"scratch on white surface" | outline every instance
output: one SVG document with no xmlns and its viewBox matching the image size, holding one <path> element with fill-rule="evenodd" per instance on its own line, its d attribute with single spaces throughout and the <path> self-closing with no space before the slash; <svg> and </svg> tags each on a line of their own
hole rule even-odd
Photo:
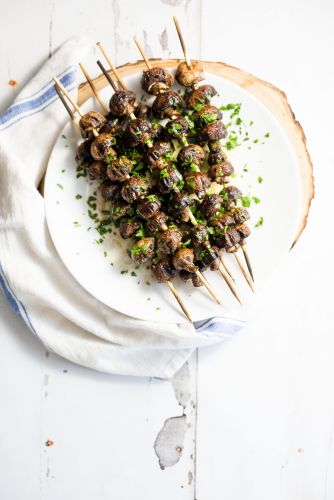
<svg viewBox="0 0 334 500">
<path fill-rule="evenodd" d="M 163 4 L 164 2 L 165 4 L 173 6 L 173 7 L 178 6 L 182 4 L 184 0 L 161 0 Z"/>
<path fill-rule="evenodd" d="M 55 8 L 55 1 L 53 0 L 51 4 L 51 10 L 49 26 L 49 53 L 48 57 L 51 58 L 52 52 L 52 46 L 53 28 L 53 19 Z"/>
<path fill-rule="evenodd" d="M 166 420 L 162 428 L 158 434 L 154 444 L 154 449 L 158 458 L 161 469 L 175 465 L 180 459 L 182 455 L 184 441 L 187 428 L 186 419 L 186 415 L 183 415 L 175 417 L 171 417 Z"/>
<path fill-rule="evenodd" d="M 167 28 L 165 27 L 159 37 L 159 41 L 163 52 L 166 52 L 169 56 L 171 53 L 171 51 L 169 49 L 169 45 Z"/>
<path fill-rule="evenodd" d="M 191 396 L 190 380 L 191 378 L 189 364 L 187 361 L 180 369 L 171 379 L 171 383 L 174 390 L 175 396 L 180 405 L 185 408 L 189 401 Z"/>
<path fill-rule="evenodd" d="M 146 30 L 143 30 L 144 44 L 144 51 L 149 58 L 153 57 L 153 53 L 151 47 L 148 43 L 147 38 L 148 40 L 148 35 Z"/>
<path fill-rule="evenodd" d="M 327 457 L 325 473 L 324 484 L 324 500 L 328 500 L 327 499 L 328 477 L 329 467 L 332 449 L 333 443 L 334 423 L 333 424 L 331 430 L 328 446 L 327 451 Z"/>
</svg>

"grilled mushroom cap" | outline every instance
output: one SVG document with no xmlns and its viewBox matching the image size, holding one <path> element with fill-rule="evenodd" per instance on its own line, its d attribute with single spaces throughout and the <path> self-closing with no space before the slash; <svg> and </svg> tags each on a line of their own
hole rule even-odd
<svg viewBox="0 0 334 500">
<path fill-rule="evenodd" d="M 219 109 L 214 106 L 210 105 L 204 105 L 201 109 L 194 113 L 194 121 L 196 126 L 198 127 L 202 127 L 210 123 L 212 123 L 218 121 L 222 119 L 222 113 Z"/>
<path fill-rule="evenodd" d="M 233 252 L 237 250 L 241 237 L 238 231 L 234 228 L 228 228 L 225 234 L 225 243 L 224 248 L 228 251 Z"/>
<path fill-rule="evenodd" d="M 217 121 L 217 122 L 210 123 L 204 126 L 200 131 L 198 135 L 198 138 L 201 143 L 206 143 L 210 141 L 216 141 L 222 139 L 226 137 L 228 133 L 225 127 L 221 121 Z"/>
<path fill-rule="evenodd" d="M 163 212 L 158 211 L 160 212 L 155 213 L 154 216 L 147 220 L 145 226 L 148 233 L 153 236 L 159 230 L 166 224 L 167 220 L 167 215 Z"/>
<path fill-rule="evenodd" d="M 166 165 L 170 162 L 170 158 L 172 155 L 172 149 L 170 143 L 163 141 L 159 141 L 155 143 L 148 151 L 146 158 L 147 163 L 152 169 L 156 169 L 160 170 L 166 167 Z"/>
<path fill-rule="evenodd" d="M 226 178 L 234 173 L 234 169 L 232 165 L 229 161 L 228 162 L 227 160 L 220 163 L 217 163 L 211 166 L 208 172 L 209 176 L 213 179 L 218 183 L 222 183 L 226 181 Z"/>
<path fill-rule="evenodd" d="M 183 141 L 185 140 L 185 136 L 189 128 L 189 123 L 185 118 L 181 117 L 178 117 L 166 123 L 165 128 L 165 132 L 167 139 L 175 139 Z"/>
<path fill-rule="evenodd" d="M 128 116 L 133 112 L 135 108 L 135 104 L 136 96 L 132 91 L 118 90 L 112 96 L 109 103 L 109 108 L 113 115 L 118 117 L 123 116 Z"/>
<path fill-rule="evenodd" d="M 217 95 L 217 92 L 212 85 L 203 85 L 189 93 L 186 99 L 186 104 L 187 108 L 193 109 L 197 109 L 201 105 L 209 104 L 213 96 Z"/>
<path fill-rule="evenodd" d="M 169 256 L 167 256 L 162 258 L 156 262 L 152 264 L 152 274 L 155 280 L 159 283 L 164 283 L 171 280 L 175 277 L 176 273 L 175 269 L 173 267 L 172 262 L 172 258 Z"/>
<path fill-rule="evenodd" d="M 141 218 L 145 219 L 149 219 L 155 215 L 160 209 L 162 204 L 159 198 L 155 195 L 150 195 L 140 200 L 140 201 L 137 207 L 137 213 Z"/>
<path fill-rule="evenodd" d="M 132 219 L 125 218 L 123 219 L 122 219 L 120 223 L 119 230 L 120 234 L 123 239 L 128 239 L 132 237 L 141 227 L 141 224 L 139 219 L 131 218 Z"/>
<path fill-rule="evenodd" d="M 195 144 L 191 144 L 182 148 L 179 152 L 177 158 L 178 164 L 185 168 L 189 168 L 190 166 L 194 164 L 197 166 L 201 165 L 205 157 L 204 149 L 200 146 Z"/>
<path fill-rule="evenodd" d="M 150 105 L 149 107 L 148 105 L 141 103 L 139 103 L 137 107 L 135 109 L 134 113 L 137 118 L 147 118 L 151 111 Z"/>
<path fill-rule="evenodd" d="M 210 181 L 206 173 L 200 172 L 192 172 L 185 175 L 185 187 L 188 193 L 192 194 L 196 194 L 199 199 L 201 199 L 205 196 L 206 190 L 210 185 Z"/>
<path fill-rule="evenodd" d="M 171 196 L 170 201 L 168 205 L 170 213 L 171 213 L 182 222 L 189 222 L 189 208 L 194 202 L 187 193 L 181 192 L 173 192 Z"/>
<path fill-rule="evenodd" d="M 92 157 L 96 160 L 103 160 L 107 157 L 116 157 L 117 155 L 115 151 L 112 146 L 114 145 L 115 141 L 114 137 L 110 134 L 106 133 L 103 133 L 94 138 L 91 145 L 91 153 Z"/>
<path fill-rule="evenodd" d="M 170 228 L 158 234 L 157 239 L 157 247 L 160 252 L 164 254 L 174 254 L 177 249 L 181 247 L 182 241 L 182 236 L 181 232 L 177 229 L 173 228 Z"/>
<path fill-rule="evenodd" d="M 180 270 L 179 275 L 181 279 L 185 282 L 192 281 L 193 286 L 195 287 L 199 287 L 203 286 L 203 283 L 201 279 L 194 273 L 184 270 Z"/>
<path fill-rule="evenodd" d="M 217 217 L 210 219 L 210 224 L 214 229 L 216 234 L 219 235 L 222 233 L 225 233 L 226 229 L 231 226 L 235 225 L 235 218 L 230 215 L 226 213 L 222 214 Z"/>
<path fill-rule="evenodd" d="M 174 84 L 174 78 L 172 74 L 168 71 L 163 68 L 155 67 L 143 72 L 141 83 L 142 87 L 146 92 L 150 94 L 157 95 L 166 91 Z"/>
<path fill-rule="evenodd" d="M 99 187 L 100 192 L 102 197 L 105 201 L 109 201 L 113 199 L 118 195 L 119 191 L 120 188 L 118 183 L 111 182 L 110 180 L 105 180 Z"/>
<path fill-rule="evenodd" d="M 114 136 L 122 136 L 124 131 L 123 129 L 123 125 L 122 121 L 118 118 L 114 118 L 112 119 L 107 121 L 107 123 L 101 128 L 99 132 L 102 133 L 106 133 L 110 134 Z"/>
<path fill-rule="evenodd" d="M 171 118 L 175 115 L 177 110 L 183 107 L 184 105 L 182 97 L 176 92 L 172 91 L 168 91 L 158 95 L 155 99 L 152 106 L 153 113 L 159 118 Z"/>
<path fill-rule="evenodd" d="M 101 161 L 96 161 L 92 163 L 91 163 L 88 168 L 88 172 L 89 178 L 94 180 L 97 179 L 104 179 L 106 178 L 107 170 L 107 165 L 105 162 Z"/>
<path fill-rule="evenodd" d="M 130 147 L 135 147 L 141 144 L 146 144 L 151 138 L 151 131 L 152 127 L 150 121 L 146 119 L 142 118 L 138 118 L 130 121 L 126 129 L 126 136 L 127 142 Z"/>
<path fill-rule="evenodd" d="M 121 156 L 116 158 L 109 163 L 107 170 L 107 174 L 108 178 L 112 181 L 117 181 L 122 182 L 127 179 L 133 167 L 132 161 L 125 156 Z"/>
<path fill-rule="evenodd" d="M 190 237 L 192 246 L 196 248 L 204 243 L 208 240 L 208 230 L 206 225 L 202 224 L 198 224 L 198 225 L 192 228 L 190 232 Z"/>
<path fill-rule="evenodd" d="M 161 193 L 166 194 L 178 189 L 179 184 L 182 179 L 182 175 L 176 168 L 174 165 L 167 165 L 164 169 L 160 170 L 159 179 L 157 183 L 158 188 Z"/>
<path fill-rule="evenodd" d="M 126 216 L 130 210 L 131 209 L 131 205 L 121 200 L 115 199 L 117 200 L 112 201 L 110 210 L 111 216 L 113 220 L 117 220 L 122 218 Z"/>
<path fill-rule="evenodd" d="M 201 205 L 201 210 L 203 215 L 208 218 L 215 216 L 220 210 L 223 202 L 223 199 L 217 194 L 207 194 L 204 198 Z"/>
<path fill-rule="evenodd" d="M 209 153 L 207 161 L 209 165 L 214 165 L 221 162 L 225 161 L 226 157 L 223 148 L 220 148 L 222 149 L 216 152 L 211 152 Z"/>
<path fill-rule="evenodd" d="M 75 159 L 78 164 L 84 168 L 88 166 L 92 161 L 93 160 L 90 151 L 91 144 L 92 140 L 85 140 L 78 146 Z"/>
<path fill-rule="evenodd" d="M 90 138 L 94 137 L 93 130 L 99 131 L 99 130 L 107 121 L 103 114 L 93 111 L 87 113 L 82 116 L 79 122 L 82 138 Z"/>
<path fill-rule="evenodd" d="M 147 194 L 148 190 L 148 184 L 146 180 L 140 177 L 134 176 L 124 181 L 121 191 L 121 196 L 126 202 L 131 203 L 141 198 Z"/>
<path fill-rule="evenodd" d="M 234 228 L 239 232 L 239 233 L 242 238 L 243 239 L 247 238 L 251 233 L 251 231 L 247 224 L 244 223 L 244 224 L 239 225 Z"/>
<path fill-rule="evenodd" d="M 232 215 L 235 221 L 235 224 L 238 225 L 242 224 L 251 218 L 250 217 L 248 210 L 245 208 L 241 207 L 239 208 L 235 208 L 231 211 L 231 215 Z"/>
<path fill-rule="evenodd" d="M 141 264 L 145 262 L 153 256 L 155 245 L 155 241 L 153 237 L 146 237 L 142 238 L 135 243 L 130 250 L 130 256 L 133 261 L 139 264 Z"/>
<path fill-rule="evenodd" d="M 194 253 L 192 249 L 186 248 L 182 248 L 178 250 L 177 250 L 173 256 L 173 260 L 172 260 L 174 268 L 177 270 L 185 270 L 191 272 L 195 272 L 199 269 L 198 268 L 194 263 Z"/>
<path fill-rule="evenodd" d="M 221 193 L 220 193 L 224 201 L 224 207 L 227 208 L 234 208 L 237 200 L 241 198 L 242 194 L 242 193 L 237 187 L 230 185 L 225 187 Z"/>
<path fill-rule="evenodd" d="M 201 81 L 205 78 L 203 71 L 203 67 L 201 63 L 194 61 L 191 62 L 191 68 L 188 67 L 186 62 L 184 61 L 178 65 L 176 73 L 176 80 L 182 85 L 186 87 L 191 87 L 195 84 Z"/>
<path fill-rule="evenodd" d="M 219 251 L 217 247 L 203 247 L 205 248 L 201 249 L 198 255 L 198 259 L 202 262 L 204 268 L 209 267 L 210 267 L 210 270 L 214 271 L 218 269 L 220 265 L 219 256 Z"/>
</svg>

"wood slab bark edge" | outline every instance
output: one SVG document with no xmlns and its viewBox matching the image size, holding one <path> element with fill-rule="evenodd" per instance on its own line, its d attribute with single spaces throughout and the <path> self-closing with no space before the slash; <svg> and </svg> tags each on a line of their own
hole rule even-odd
<svg viewBox="0 0 334 500">
<path fill-rule="evenodd" d="M 299 167 L 300 178 L 302 186 L 302 199 L 301 216 L 297 232 L 291 247 L 292 248 L 298 240 L 306 225 L 310 209 L 311 203 L 314 197 L 314 186 L 313 165 L 307 148 L 305 135 L 302 127 L 296 118 L 287 99 L 285 92 L 271 84 L 259 78 L 240 69 L 226 64 L 222 62 L 214 62 L 202 61 L 205 71 L 212 73 L 227 79 L 237 84 L 258 98 L 277 119 L 286 133 L 289 139 L 296 156 Z M 146 67 L 144 61 L 138 61 L 134 63 L 127 63 L 118 67 L 121 76 L 125 77 L 144 70 Z M 86 81 L 79 86 L 78 99 L 78 104 L 80 105 L 93 95 L 90 87 Z M 179 59 L 170 59 L 166 60 L 156 59 L 150 59 L 152 66 L 162 66 L 168 68 L 176 68 L 180 61 Z M 98 90 L 99 90 L 109 85 L 104 76 L 102 75 L 93 80 Z"/>
</svg>

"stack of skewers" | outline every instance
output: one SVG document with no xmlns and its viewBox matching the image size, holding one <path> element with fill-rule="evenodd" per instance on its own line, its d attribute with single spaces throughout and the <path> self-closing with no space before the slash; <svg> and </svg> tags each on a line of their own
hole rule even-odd
<svg viewBox="0 0 334 500">
<path fill-rule="evenodd" d="M 249 212 L 239 204 L 242 192 L 228 181 L 235 169 L 227 159 L 225 150 L 221 142 L 227 135 L 221 111 L 209 103 L 217 92 L 212 85 L 198 85 L 204 78 L 203 68 L 199 62 L 190 61 L 178 22 L 174 19 L 185 57 L 177 68 L 175 78 L 185 89 L 184 97 L 171 89 L 174 83 L 174 75 L 162 67 L 152 67 L 136 37 L 135 41 L 148 67 L 143 73 L 141 83 L 143 90 L 155 97 L 152 107 L 138 102 L 135 94 L 129 90 L 100 42 L 98 44 L 110 67 L 109 72 L 99 60 L 98 64 L 113 89 L 108 110 L 82 63 L 80 66 L 103 111 L 92 111 L 84 114 L 56 77 L 54 78 L 57 92 L 73 120 L 75 116 L 63 96 L 68 99 L 80 117 L 78 127 L 84 140 L 77 149 L 76 160 L 80 168 L 86 169 L 90 179 L 100 180 L 99 192 L 103 200 L 109 203 L 111 217 L 122 238 L 132 241 L 128 251 L 129 257 L 137 264 L 149 264 L 155 281 L 168 285 L 189 321 L 191 317 L 173 282 L 176 275 L 196 287 L 204 286 L 217 303 L 221 303 L 204 275 L 207 270 L 220 273 L 237 300 L 241 303 L 232 274 L 226 263 L 225 253 L 234 255 L 245 279 L 253 291 L 253 273 L 245 246 L 250 230 L 246 223 L 249 218 Z M 246 270 L 238 253 L 241 248 L 249 273 Z"/>
</svg>

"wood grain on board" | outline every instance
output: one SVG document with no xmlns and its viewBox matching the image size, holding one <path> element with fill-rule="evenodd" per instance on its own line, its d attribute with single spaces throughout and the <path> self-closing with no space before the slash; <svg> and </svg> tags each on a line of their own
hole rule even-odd
<svg viewBox="0 0 334 500">
<path fill-rule="evenodd" d="M 313 165 L 307 148 L 305 135 L 303 129 L 298 121 L 297 121 L 284 92 L 271 84 L 260 79 L 240 69 L 221 62 L 214 62 L 202 61 L 205 71 L 210 72 L 227 79 L 247 90 L 263 103 L 266 107 L 277 119 L 285 131 L 295 153 L 298 163 L 300 176 L 302 187 L 302 199 L 301 216 L 298 229 L 294 240 L 292 246 L 296 243 L 306 225 L 311 203 L 314 196 L 314 188 Z M 146 67 L 144 61 L 138 61 L 134 63 L 128 63 L 118 67 L 121 76 L 126 76 L 143 71 Z M 79 86 L 78 101 L 79 105 L 86 101 L 92 94 L 91 89 L 87 83 L 83 83 Z M 165 60 L 157 59 L 151 59 L 152 66 L 162 66 L 168 68 L 176 68 L 180 61 L 177 59 L 169 59 Z M 102 74 L 93 81 L 99 90 L 105 87 L 108 83 Z"/>
</svg>

